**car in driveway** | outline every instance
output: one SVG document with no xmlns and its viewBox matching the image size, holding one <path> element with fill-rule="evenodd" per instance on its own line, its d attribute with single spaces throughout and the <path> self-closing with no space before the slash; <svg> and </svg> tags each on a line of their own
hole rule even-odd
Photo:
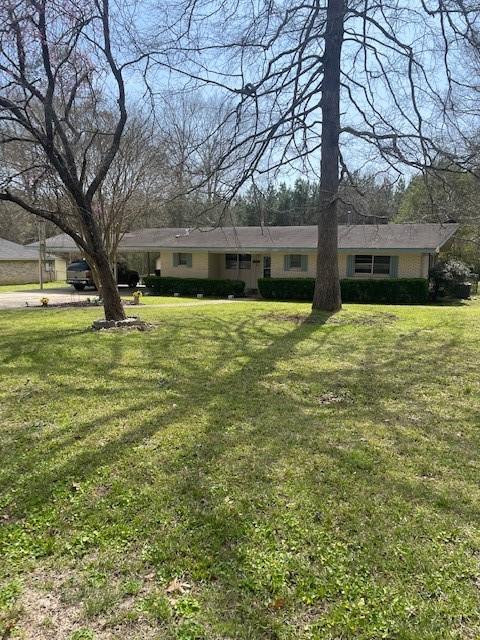
<svg viewBox="0 0 480 640">
<path fill-rule="evenodd" d="M 87 287 L 92 287 L 96 288 L 91 269 L 87 261 L 82 259 L 72 262 L 67 268 L 67 283 L 71 285 L 78 291 L 85 289 Z M 136 287 L 139 281 L 139 275 L 137 271 L 129 269 L 125 263 L 119 262 L 117 265 L 117 283 L 120 285 L 127 285 L 132 288 Z"/>
</svg>

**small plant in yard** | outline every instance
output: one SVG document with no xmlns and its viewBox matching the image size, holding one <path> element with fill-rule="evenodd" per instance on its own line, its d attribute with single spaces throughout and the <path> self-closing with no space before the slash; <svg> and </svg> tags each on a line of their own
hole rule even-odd
<svg viewBox="0 0 480 640">
<path fill-rule="evenodd" d="M 8 584 L 3 587 L 0 586 L 0 638 L 5 638 L 9 637 L 16 625 L 16 620 L 19 613 L 17 605 L 17 602 L 20 595 L 20 588 L 18 583 L 14 582 Z"/>
<path fill-rule="evenodd" d="M 49 298 L 46 297 L 42 297 L 40 300 L 42 307 L 47 307 L 49 303 Z"/>
<path fill-rule="evenodd" d="M 152 594 L 145 598 L 141 603 L 141 609 L 157 621 L 166 621 L 170 619 L 172 615 L 172 612 L 170 604 L 167 598 L 161 594 Z"/>
<path fill-rule="evenodd" d="M 190 596 L 186 596 L 177 600 L 174 604 L 175 612 L 185 618 L 190 618 L 200 610 L 200 605 L 196 599 Z"/>
<path fill-rule="evenodd" d="M 133 300 L 133 304 L 137 305 L 139 304 L 142 297 L 143 297 L 143 293 L 140 291 L 136 291 L 132 293 Z"/>
<path fill-rule="evenodd" d="M 180 625 L 178 628 L 176 636 L 178 640 L 203 640 L 207 637 L 201 625 L 194 621 L 187 621 Z"/>
</svg>

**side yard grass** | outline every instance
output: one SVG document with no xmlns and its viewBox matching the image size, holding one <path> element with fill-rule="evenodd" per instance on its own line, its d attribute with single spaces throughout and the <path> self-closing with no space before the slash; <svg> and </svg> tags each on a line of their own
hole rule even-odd
<svg viewBox="0 0 480 640">
<path fill-rule="evenodd" d="M 451 307 L 347 306 L 339 315 L 310 318 L 307 304 L 243 302 L 182 307 L 141 307 L 141 316 L 157 325 L 151 332 L 94 334 L 86 328 L 99 313 L 94 308 L 0 311 L 0 637 L 33 640 L 379 640 L 472 640 L 480 635 L 480 536 L 479 532 L 480 412 L 480 303 Z"/>
<path fill-rule="evenodd" d="M 35 283 L 25 284 L 0 284 L 0 293 L 12 292 L 23 291 L 36 291 L 41 292 L 39 282 Z M 67 286 L 64 281 L 53 281 L 44 283 L 44 289 L 60 288 L 64 288 Z"/>
</svg>

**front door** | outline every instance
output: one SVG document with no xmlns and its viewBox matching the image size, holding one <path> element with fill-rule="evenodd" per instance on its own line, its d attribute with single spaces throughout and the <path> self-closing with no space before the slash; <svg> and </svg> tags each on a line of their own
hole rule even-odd
<svg viewBox="0 0 480 640">
<path fill-rule="evenodd" d="M 263 278 L 270 278 L 271 276 L 271 256 L 264 256 L 263 259 Z"/>
</svg>

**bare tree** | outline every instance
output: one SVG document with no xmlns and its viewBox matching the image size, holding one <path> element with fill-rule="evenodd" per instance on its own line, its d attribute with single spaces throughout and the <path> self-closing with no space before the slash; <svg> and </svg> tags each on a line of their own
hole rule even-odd
<svg viewBox="0 0 480 640">
<path fill-rule="evenodd" d="M 445 103 L 445 90 L 454 75 L 445 48 L 458 49 L 451 22 L 458 19 L 452 2 L 433 0 L 395 0 L 375 2 L 368 0 L 284 0 L 278 3 L 252 3 L 247 0 L 186 0 L 177 7 L 169 6 L 167 28 L 172 36 L 169 56 L 156 54 L 153 38 L 140 54 L 148 63 L 148 68 L 167 67 L 186 79 L 187 88 L 208 86 L 224 92 L 230 106 L 225 118 L 234 133 L 220 163 L 233 171 L 235 162 L 238 172 L 232 193 L 257 176 L 287 170 L 299 170 L 320 180 L 320 192 L 317 208 L 318 238 L 317 274 L 313 308 L 334 311 L 341 307 L 337 259 L 338 206 L 341 199 L 340 184 L 369 163 L 374 173 L 385 173 L 393 184 L 402 173 L 402 164 L 423 170 L 434 162 L 441 153 L 446 121 L 441 106 Z"/>
<path fill-rule="evenodd" d="M 144 117 L 136 116 L 126 125 L 119 148 L 108 172 L 92 201 L 93 212 L 96 219 L 112 270 L 114 270 L 120 241 L 149 211 L 152 201 L 158 198 L 159 176 L 165 167 L 165 154 L 152 126 Z M 92 171 L 91 180 L 101 163 L 105 153 L 105 147 L 108 142 L 103 138 L 97 138 L 91 148 L 91 159 L 90 166 Z"/>
<path fill-rule="evenodd" d="M 229 179 L 227 170 L 221 162 L 230 144 L 231 136 L 226 126 L 219 126 L 225 123 L 225 113 L 222 103 L 213 96 L 196 97 L 190 94 L 163 96 L 158 102 L 157 107 L 162 115 L 158 123 L 158 134 L 165 151 L 160 181 L 162 186 L 164 207 L 170 212 L 169 218 L 175 226 L 217 225 L 225 209 L 225 186 Z"/>
<path fill-rule="evenodd" d="M 90 0 L 80 3 L 70 0 L 5 0 L 0 8 L 0 149 L 2 160 L 0 175 L 0 200 L 15 203 L 26 211 L 51 222 L 72 237 L 89 262 L 100 284 L 106 319 L 120 320 L 125 317 L 95 207 L 95 197 L 101 201 L 105 182 L 119 149 L 127 118 L 124 75 L 126 65 L 112 42 L 116 26 L 110 14 L 109 0 Z M 114 102 L 116 115 L 111 117 Z"/>
</svg>

